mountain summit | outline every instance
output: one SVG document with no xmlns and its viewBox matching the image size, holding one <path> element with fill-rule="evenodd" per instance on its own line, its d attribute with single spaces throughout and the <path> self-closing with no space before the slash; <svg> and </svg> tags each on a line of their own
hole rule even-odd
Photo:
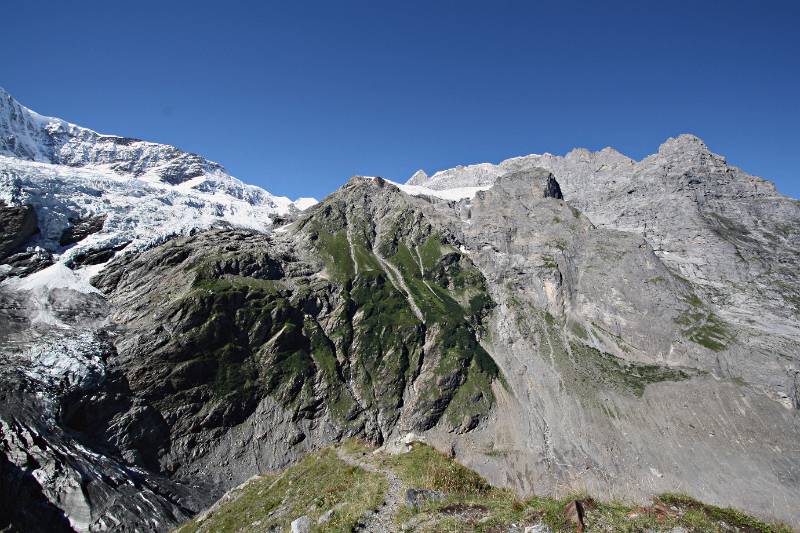
<svg viewBox="0 0 800 533">
<path fill-rule="evenodd" d="M 444 170 L 427 177 L 417 172 L 407 183 L 433 190 L 448 190 L 454 187 L 490 186 L 504 175 L 543 167 L 554 174 L 567 201 L 582 212 L 597 226 L 641 235 L 659 258 L 671 271 L 695 284 L 698 292 L 723 309 L 728 319 L 749 330 L 756 325 L 760 333 L 753 333 L 749 357 L 773 352 L 776 338 L 800 339 L 798 277 L 797 269 L 789 266 L 800 263 L 800 234 L 792 229 L 800 224 L 800 202 L 779 194 L 772 183 L 727 164 L 724 158 L 711 152 L 704 142 L 696 136 L 685 134 L 666 140 L 656 153 L 637 162 L 610 148 L 595 152 L 577 148 L 564 156 L 545 154 L 512 158 L 495 165 L 486 163 Z M 765 387 L 768 393 L 788 406 L 797 407 L 800 403 L 796 369 L 790 365 L 780 387 Z"/>
</svg>

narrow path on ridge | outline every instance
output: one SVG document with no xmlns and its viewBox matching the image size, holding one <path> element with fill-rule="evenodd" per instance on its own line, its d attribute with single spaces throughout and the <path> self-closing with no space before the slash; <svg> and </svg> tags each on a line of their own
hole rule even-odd
<svg viewBox="0 0 800 533">
<path fill-rule="evenodd" d="M 383 468 L 354 456 L 350 455 L 340 448 L 337 448 L 336 452 L 340 460 L 352 466 L 358 467 L 373 473 L 378 473 L 386 477 L 388 484 L 383 503 L 380 508 L 365 516 L 362 521 L 353 531 L 379 533 L 397 532 L 399 528 L 395 523 L 394 518 L 403 504 L 403 483 L 394 472 L 387 468 Z"/>
</svg>

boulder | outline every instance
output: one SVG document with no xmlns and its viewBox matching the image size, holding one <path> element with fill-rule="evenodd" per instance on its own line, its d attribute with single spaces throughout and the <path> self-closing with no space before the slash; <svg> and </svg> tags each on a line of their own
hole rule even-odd
<svg viewBox="0 0 800 533">
<path fill-rule="evenodd" d="M 308 516 L 304 515 L 291 522 L 291 533 L 309 533 L 311 529 L 311 520 Z"/>
<path fill-rule="evenodd" d="M 538 524 L 531 526 L 526 526 L 523 533 L 552 533 L 552 529 L 548 525 L 544 524 Z"/>
<path fill-rule="evenodd" d="M 421 489 L 409 488 L 406 492 L 405 502 L 407 507 L 412 508 L 418 508 L 428 502 L 440 501 L 445 497 L 444 493 L 427 489 Z"/>
</svg>

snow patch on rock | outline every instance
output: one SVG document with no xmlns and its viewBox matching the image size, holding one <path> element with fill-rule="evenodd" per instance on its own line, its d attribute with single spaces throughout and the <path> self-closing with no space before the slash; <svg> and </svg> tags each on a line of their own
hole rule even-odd
<svg viewBox="0 0 800 533">
<path fill-rule="evenodd" d="M 20 359 L 26 362 L 24 366 L 24 373 L 30 378 L 41 382 L 50 387 L 84 390 L 94 387 L 105 378 L 105 365 L 100 355 L 106 347 L 101 343 L 97 342 L 95 333 L 89 332 L 84 332 L 73 336 L 69 336 L 49 338 L 40 343 L 34 344 L 20 355 Z"/>
<path fill-rule="evenodd" d="M 317 204 L 318 200 L 312 197 L 301 197 L 294 201 L 294 206 L 301 210 L 305 210 Z"/>
<path fill-rule="evenodd" d="M 420 186 L 396 184 L 402 191 L 414 196 L 429 196 L 452 201 L 458 201 L 464 199 L 472 199 L 480 191 L 488 190 L 491 186 L 457 187 L 439 190 Z"/>
</svg>

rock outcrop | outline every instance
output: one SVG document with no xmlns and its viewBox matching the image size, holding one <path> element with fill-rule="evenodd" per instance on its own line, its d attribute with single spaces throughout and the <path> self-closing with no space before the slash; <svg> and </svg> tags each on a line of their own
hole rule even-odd
<svg viewBox="0 0 800 533">
<path fill-rule="evenodd" d="M 70 221 L 71 225 L 63 230 L 58 243 L 62 246 L 67 246 L 81 241 L 90 235 L 102 230 L 104 224 L 106 219 L 106 215 L 98 215 L 96 216 L 89 216 L 82 218 L 77 218 Z"/>
</svg>

